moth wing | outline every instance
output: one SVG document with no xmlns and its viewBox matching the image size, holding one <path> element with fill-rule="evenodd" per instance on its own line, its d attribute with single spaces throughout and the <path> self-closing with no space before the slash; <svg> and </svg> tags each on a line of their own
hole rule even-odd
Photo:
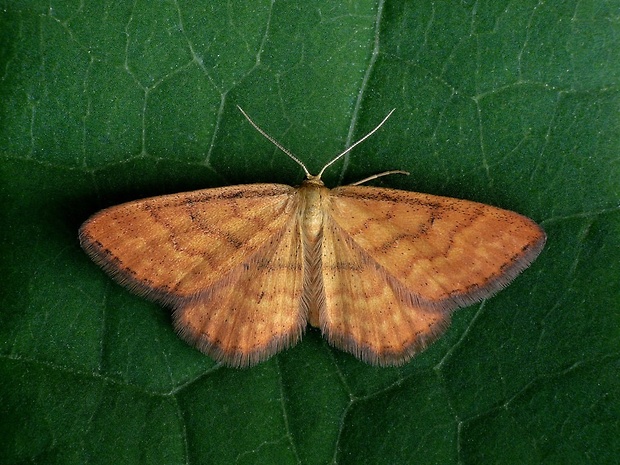
<svg viewBox="0 0 620 465">
<path fill-rule="evenodd" d="M 536 258 L 545 244 L 545 235 L 542 229 L 532 221 L 516 213 L 475 202 L 403 191 L 362 186 L 347 186 L 334 189 L 325 204 L 325 220 L 322 258 L 325 304 L 320 320 L 321 328 L 331 343 L 358 356 L 371 363 L 386 365 L 403 363 L 437 337 L 448 325 L 451 311 L 489 296 L 503 287 Z"/>
<path fill-rule="evenodd" d="M 216 360 L 230 366 L 241 367 L 250 366 L 265 360 L 274 354 L 295 344 L 300 338 L 307 324 L 307 307 L 302 300 L 304 280 L 304 264 L 298 215 L 289 216 L 285 226 L 263 247 L 227 273 L 225 278 L 177 307 L 173 314 L 175 326 L 182 337 Z"/>
<path fill-rule="evenodd" d="M 546 238 L 544 231 L 533 221 L 517 213 L 488 205 L 470 201 L 405 191 L 364 186 L 346 186 L 331 190 L 328 213 L 332 220 L 371 258 L 421 302 L 440 309 L 450 309 L 466 305 L 490 296 L 508 284 L 536 258 L 544 246 Z"/>
<path fill-rule="evenodd" d="M 256 184 L 209 189 L 142 199 L 111 207 L 96 213 L 81 226 L 79 234 L 81 244 L 89 256 L 121 284 L 142 295 L 167 304 L 197 294 L 217 283 L 229 270 L 233 269 L 266 244 L 285 227 L 296 208 L 296 190 L 290 186 L 271 184 Z"/>
<path fill-rule="evenodd" d="M 173 307 L 176 327 L 182 336 L 216 359 L 235 366 L 246 366 L 257 362 L 298 340 L 305 326 L 306 318 L 301 302 L 303 279 L 303 264 L 297 211 L 299 202 L 297 190 L 289 186 L 272 184 L 257 184 L 203 190 L 144 199 L 109 208 L 96 214 L 80 227 L 80 242 L 90 257 L 120 283 L 140 294 Z"/>
<path fill-rule="evenodd" d="M 329 343 L 371 364 L 386 366 L 401 364 L 423 349 L 447 328 L 449 315 L 417 301 L 409 294 L 407 289 L 374 260 L 368 253 L 353 241 L 352 237 L 331 219 L 326 217 L 323 232 L 322 265 L 322 280 L 324 292 L 323 304 L 319 313 L 320 328 Z"/>
</svg>

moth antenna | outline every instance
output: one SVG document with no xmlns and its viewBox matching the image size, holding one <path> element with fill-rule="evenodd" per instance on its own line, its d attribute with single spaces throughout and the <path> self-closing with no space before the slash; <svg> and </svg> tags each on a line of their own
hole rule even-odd
<svg viewBox="0 0 620 465">
<path fill-rule="evenodd" d="M 377 131 L 387 120 L 392 114 L 395 110 L 394 107 L 375 128 L 359 140 L 353 144 L 329 162 L 324 166 L 316 177 L 316 178 L 320 179 L 325 170 L 334 163 L 342 157 L 349 152 L 355 147 L 364 141 Z"/>
<path fill-rule="evenodd" d="M 410 175 L 410 173 L 406 171 L 402 170 L 391 170 L 375 174 L 367 177 L 361 180 L 351 184 L 351 185 L 355 186 L 356 185 L 360 185 L 364 183 L 387 175 L 396 174 Z"/>
<path fill-rule="evenodd" d="M 272 137 L 259 127 L 248 115 L 238 104 L 237 107 L 239 110 L 245 117 L 252 126 L 262 135 L 274 145 L 301 166 L 304 171 L 307 178 L 309 179 L 313 177 L 309 172 L 304 163 Z"/>
</svg>

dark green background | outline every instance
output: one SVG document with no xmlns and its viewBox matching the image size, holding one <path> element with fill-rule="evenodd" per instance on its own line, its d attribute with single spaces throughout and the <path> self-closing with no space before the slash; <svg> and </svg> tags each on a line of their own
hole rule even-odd
<svg viewBox="0 0 620 465">
<path fill-rule="evenodd" d="M 138 0 L 134 2 L 0 1 L 0 463 L 305 464 L 614 463 L 620 455 L 619 354 L 620 330 L 620 1 L 509 2 L 287 1 L 209 2 Z M 222 368 L 175 337 L 167 310 L 138 298 L 112 282 L 79 248 L 76 229 L 99 208 L 150 195 L 249 182 L 300 183 L 303 171 L 254 131 L 235 108 L 237 104 L 316 172 L 326 162 L 396 108 L 386 126 L 323 177 L 328 185 L 347 183 L 387 169 L 406 169 L 413 175 L 385 177 L 373 184 L 476 200 L 518 211 L 540 222 L 549 234 L 547 246 L 535 264 L 496 298 L 457 312 L 450 330 L 428 350 L 397 370 L 372 368 L 328 346 L 314 329 L 294 348 L 248 371 Z"/>
</svg>

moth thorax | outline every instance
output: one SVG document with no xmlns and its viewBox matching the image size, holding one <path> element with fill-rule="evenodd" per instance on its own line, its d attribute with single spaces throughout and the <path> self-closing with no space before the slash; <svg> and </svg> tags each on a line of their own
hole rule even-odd
<svg viewBox="0 0 620 465">
<path fill-rule="evenodd" d="M 304 239 L 311 243 L 316 243 L 321 237 L 323 222 L 323 203 L 327 197 L 328 189 L 324 187 L 320 181 L 305 181 L 300 188 L 301 204 L 301 212 L 302 230 L 305 236 Z"/>
</svg>

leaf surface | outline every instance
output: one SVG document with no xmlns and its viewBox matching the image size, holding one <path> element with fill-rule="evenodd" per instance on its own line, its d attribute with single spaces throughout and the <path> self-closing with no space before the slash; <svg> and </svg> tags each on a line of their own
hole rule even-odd
<svg viewBox="0 0 620 465">
<path fill-rule="evenodd" d="M 4 2 L 0 11 L 0 273 L 3 277 L 0 311 L 0 462 L 7 463 L 447 463 L 610 463 L 620 454 L 620 379 L 617 375 L 620 333 L 620 163 L 620 65 L 616 57 L 620 42 L 617 2 L 480 3 L 380 2 L 212 2 L 201 6 L 189 1 L 95 3 Z M 392 108 L 398 109 L 383 128 L 324 175 L 327 186 L 346 184 L 388 169 L 407 169 L 413 175 L 381 178 L 376 185 L 469 199 L 520 212 L 542 224 L 550 238 L 537 262 L 497 297 L 457 312 L 446 335 L 402 368 L 376 369 L 328 346 L 316 330 L 308 330 L 300 345 L 247 371 L 222 368 L 181 341 L 173 332 L 169 311 L 135 296 L 113 283 L 79 248 L 76 230 L 85 219 L 99 209 L 138 198 L 202 188 L 258 182 L 300 183 L 304 173 L 248 125 L 235 107 L 240 104 L 256 122 L 317 172 L 328 160 L 374 127 Z"/>
</svg>

